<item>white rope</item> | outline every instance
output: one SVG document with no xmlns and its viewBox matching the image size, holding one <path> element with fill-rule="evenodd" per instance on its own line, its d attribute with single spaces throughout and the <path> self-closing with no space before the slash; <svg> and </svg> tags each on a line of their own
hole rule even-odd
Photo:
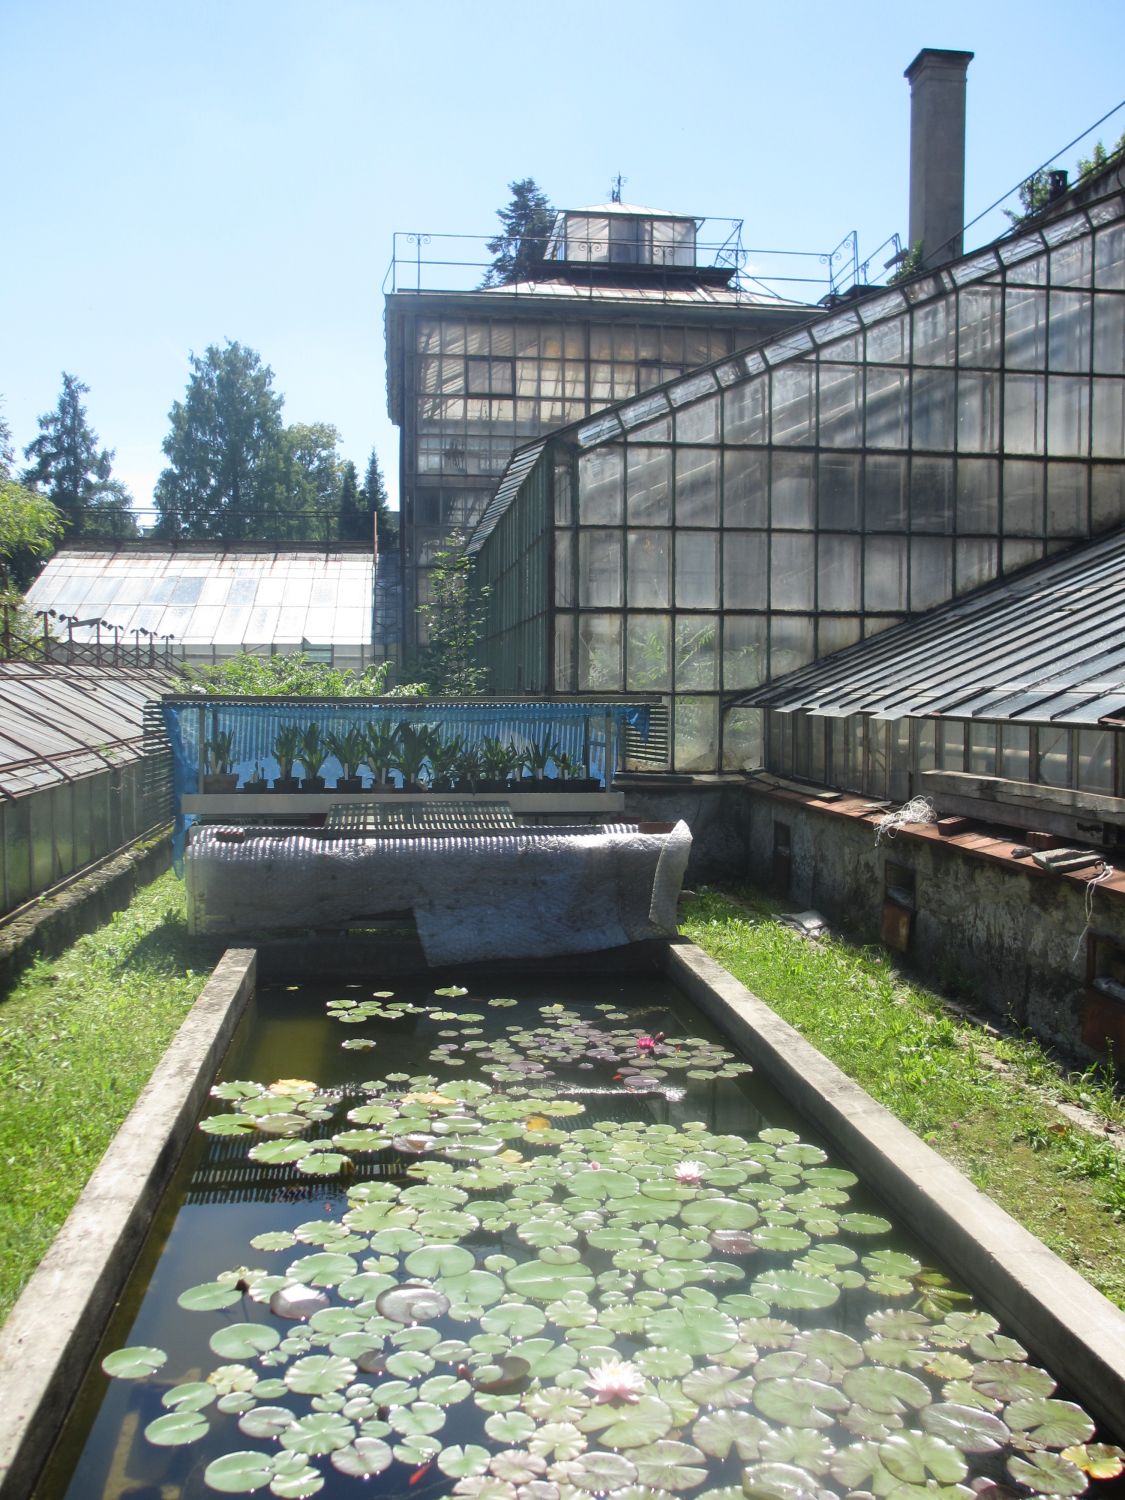
<svg viewBox="0 0 1125 1500">
<path fill-rule="evenodd" d="M 877 820 L 875 838 L 876 847 L 885 838 L 892 841 L 900 828 L 908 824 L 931 824 L 937 821 L 937 815 L 932 802 L 928 797 L 919 796 L 911 799 L 900 808 L 892 812 L 886 813 Z"/>
<path fill-rule="evenodd" d="M 1093 905 L 1095 888 L 1115 874 L 1115 867 L 1103 860 L 1103 866 L 1099 874 L 1088 879 L 1086 884 L 1084 901 L 1085 913 L 1085 924 L 1079 936 L 1073 956 L 1074 961 L 1078 959 L 1084 942 L 1091 928 L 1093 917 Z"/>
</svg>

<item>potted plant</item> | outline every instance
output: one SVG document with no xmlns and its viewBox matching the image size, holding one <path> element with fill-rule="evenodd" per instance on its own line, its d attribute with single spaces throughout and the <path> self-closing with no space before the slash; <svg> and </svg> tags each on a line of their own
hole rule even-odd
<svg viewBox="0 0 1125 1500">
<path fill-rule="evenodd" d="M 325 782 L 320 772 L 330 753 L 329 746 L 326 738 L 321 736 L 319 725 L 314 721 L 307 725 L 301 737 L 298 755 L 305 773 L 301 785 L 304 792 L 320 792 L 324 790 Z"/>
<path fill-rule="evenodd" d="M 526 750 L 525 765 L 531 772 L 531 789 L 542 790 L 541 784 L 545 778 L 546 767 L 554 760 L 556 765 L 561 752 L 558 746 L 552 742 L 549 736 L 545 736 L 541 741 L 531 743 Z"/>
<path fill-rule="evenodd" d="M 238 781 L 238 774 L 232 770 L 232 734 L 226 731 L 217 731 L 205 742 L 206 762 L 203 789 L 204 793 L 225 793 L 235 791 Z"/>
<path fill-rule="evenodd" d="M 363 785 L 358 771 L 367 758 L 368 750 L 366 737 L 359 726 L 351 726 L 341 733 L 329 732 L 325 738 L 331 754 L 339 761 L 342 772 L 336 783 L 336 791 L 360 792 Z"/>
<path fill-rule="evenodd" d="M 465 748 L 460 735 L 449 740 L 436 743 L 431 750 L 430 756 L 432 789 L 436 792 L 453 792 L 458 779 L 457 774 L 459 763 Z"/>
<path fill-rule="evenodd" d="M 478 746 L 472 746 L 463 744 L 454 767 L 454 771 L 458 790 L 475 794 L 480 786 L 483 775 L 480 750 Z"/>
<path fill-rule="evenodd" d="M 366 761 L 373 774 L 373 790 L 386 786 L 393 789 L 393 782 L 389 773 L 399 751 L 398 728 L 386 721 L 369 722 L 365 729 Z"/>
<path fill-rule="evenodd" d="M 246 793 L 259 794 L 267 791 L 269 784 L 266 780 L 261 762 L 255 764 L 255 774 L 243 783 L 241 790 Z"/>
<path fill-rule="evenodd" d="M 510 739 L 507 745 L 497 737 L 489 736 L 482 740 L 480 748 L 481 774 L 481 790 L 492 791 L 511 791 L 511 785 L 508 778 L 522 767 L 523 755 Z"/>
<path fill-rule="evenodd" d="M 299 725 L 290 723 L 282 725 L 277 734 L 272 748 L 279 767 L 279 775 L 274 784 L 274 790 L 280 792 L 297 792 L 300 788 L 300 782 L 293 774 L 294 764 L 299 755 L 303 733 Z"/>
<path fill-rule="evenodd" d="M 403 776 L 403 790 L 418 791 L 425 789 L 425 784 L 422 778 L 431 755 L 439 743 L 436 730 L 429 725 L 413 725 L 407 721 L 401 721 L 398 727 L 398 749 L 391 765 Z"/>
</svg>

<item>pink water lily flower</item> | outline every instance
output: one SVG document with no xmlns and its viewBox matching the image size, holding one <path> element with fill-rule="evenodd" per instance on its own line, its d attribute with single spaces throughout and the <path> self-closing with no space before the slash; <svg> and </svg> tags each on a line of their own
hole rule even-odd
<svg viewBox="0 0 1125 1500">
<path fill-rule="evenodd" d="M 608 1360 L 592 1368 L 587 1384 L 594 1392 L 594 1404 L 619 1402 L 636 1403 L 644 1390 L 644 1377 L 634 1364 L 622 1360 Z"/>
<path fill-rule="evenodd" d="M 701 1183 L 704 1172 L 704 1166 L 702 1162 L 691 1160 L 684 1160 L 675 1169 L 675 1176 L 678 1183 L 688 1186 L 696 1186 Z"/>
</svg>

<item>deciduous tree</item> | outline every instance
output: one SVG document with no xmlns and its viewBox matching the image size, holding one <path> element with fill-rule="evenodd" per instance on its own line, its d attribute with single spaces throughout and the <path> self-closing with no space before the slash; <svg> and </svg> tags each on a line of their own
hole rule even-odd
<svg viewBox="0 0 1125 1500">
<path fill-rule="evenodd" d="M 446 546 L 437 552 L 429 571 L 431 600 L 418 606 L 417 612 L 424 626 L 427 642 L 420 652 L 420 669 L 432 695 L 440 697 L 463 697 L 479 695 L 487 686 L 488 670 L 477 663 L 475 648 L 484 631 L 489 587 L 475 590 L 472 583 L 472 560 L 466 551 L 466 539 L 462 533 L 455 531 L 450 534 Z"/>
</svg>

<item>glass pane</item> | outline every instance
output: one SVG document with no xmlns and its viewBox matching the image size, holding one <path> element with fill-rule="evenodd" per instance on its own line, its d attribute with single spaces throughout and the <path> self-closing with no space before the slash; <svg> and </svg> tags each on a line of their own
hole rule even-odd
<svg viewBox="0 0 1125 1500">
<path fill-rule="evenodd" d="M 994 367 L 1000 363 L 1002 294 L 999 288 L 977 288 L 961 290 L 958 296 L 958 358 L 961 366 L 980 367 Z"/>
<path fill-rule="evenodd" d="M 905 530 L 907 525 L 906 460 L 892 457 L 869 457 L 865 464 L 865 519 L 868 530 Z"/>
<path fill-rule="evenodd" d="M 578 690 L 603 692 L 622 690 L 622 615 L 579 615 L 578 650 Z"/>
<path fill-rule="evenodd" d="M 909 329 L 908 316 L 904 315 L 878 323 L 869 328 L 867 333 L 866 358 L 870 363 L 898 363 L 906 360 Z"/>
<path fill-rule="evenodd" d="M 860 441 L 859 405 L 861 385 L 858 371 L 853 367 L 820 364 L 819 393 L 820 440 L 822 444 L 850 447 L 858 446 Z"/>
<path fill-rule="evenodd" d="M 1118 224 L 1112 227 L 1099 231 L 1095 237 L 1095 283 L 1100 288 L 1125 290 L 1125 225 Z"/>
<path fill-rule="evenodd" d="M 955 545 L 956 591 L 958 595 L 992 580 L 997 575 L 998 559 L 997 543 L 992 540 L 958 540 Z"/>
<path fill-rule="evenodd" d="M 1057 371 L 1086 372 L 1090 369 L 1091 346 L 1090 295 L 1085 293 L 1052 290 L 1050 294 L 1049 316 L 1048 367 Z"/>
<path fill-rule="evenodd" d="M 1006 534 L 1039 536 L 1044 533 L 1044 465 L 1037 463 L 1009 459 L 1003 466 L 1003 529 Z"/>
<path fill-rule="evenodd" d="M 644 530 L 628 532 L 627 549 L 628 564 L 627 599 L 630 608 L 658 608 L 671 606 L 671 533 L 667 530 Z"/>
<path fill-rule="evenodd" d="M 938 738 L 937 749 L 940 769 L 950 771 L 964 771 L 964 736 L 965 726 L 963 722 L 952 720 L 942 720 L 938 726 Z"/>
<path fill-rule="evenodd" d="M 996 452 L 999 448 L 1000 401 L 1000 381 L 997 375 L 962 371 L 958 379 L 957 445 L 961 451 Z"/>
<path fill-rule="evenodd" d="M 1004 401 L 1005 439 L 1006 451 L 1013 453 L 1043 453 L 1045 437 L 1045 383 L 1042 377 L 1017 375 L 1007 375 L 1005 379 Z"/>
<path fill-rule="evenodd" d="M 576 603 L 576 585 L 573 552 L 573 532 L 559 530 L 555 536 L 555 595 L 554 602 L 556 607 L 573 607 Z"/>
<path fill-rule="evenodd" d="M 1029 781 L 1029 730 L 1026 725 L 1012 724 L 1003 724 L 1000 729 L 999 773 L 1002 777 L 1025 782 Z"/>
<path fill-rule="evenodd" d="M 814 607 L 815 574 L 814 568 L 815 539 L 810 535 L 775 533 L 770 539 L 771 573 L 771 609 L 810 609 Z"/>
<path fill-rule="evenodd" d="M 1096 373 L 1118 375 L 1125 374 L 1125 297 L 1102 296 L 1096 299 L 1095 312 L 1093 367 Z"/>
<path fill-rule="evenodd" d="M 629 448 L 627 463 L 627 489 L 628 517 L 631 524 L 641 523 L 665 525 L 671 523 L 672 483 L 672 449 L 664 447 L 638 447 Z"/>
<path fill-rule="evenodd" d="M 1077 786 L 1083 790 L 1112 796 L 1114 789 L 1113 764 L 1114 732 L 1107 730 L 1078 730 L 1078 745 Z"/>
<path fill-rule="evenodd" d="M 953 544 L 948 538 L 915 536 L 910 540 L 910 608 L 914 611 L 927 609 L 952 597 L 953 583 Z"/>
<path fill-rule="evenodd" d="M 831 616 L 821 615 L 817 622 L 817 633 L 816 656 L 825 656 L 854 644 L 862 637 L 862 621 L 860 615 L 840 616 Z"/>
<path fill-rule="evenodd" d="M 772 441 L 777 444 L 798 445 L 813 442 L 813 381 L 815 366 L 810 363 L 778 368 L 772 374 Z"/>
<path fill-rule="evenodd" d="M 726 613 L 722 619 L 723 641 L 723 657 L 722 676 L 724 689 L 752 688 L 765 680 L 768 631 L 768 621 L 764 615 L 741 615 Z"/>
<path fill-rule="evenodd" d="M 768 523 L 768 455 L 763 452 L 751 452 L 728 448 L 723 455 L 723 512 L 725 526 L 750 526 L 765 527 Z"/>
<path fill-rule="evenodd" d="M 718 607 L 718 537 L 717 533 L 678 531 L 675 540 L 675 603 L 681 607 Z"/>
<path fill-rule="evenodd" d="M 854 455 L 820 454 L 818 476 L 819 486 L 819 525 L 823 528 L 858 530 L 860 526 L 860 456 Z"/>
<path fill-rule="evenodd" d="M 916 370 L 912 382 L 912 443 L 915 448 L 940 449 L 952 449 L 954 441 L 954 375 L 951 370 Z"/>
<path fill-rule="evenodd" d="M 1092 455 L 1099 458 L 1125 458 L 1125 381 L 1119 379 L 1095 378 L 1093 382 L 1093 394 L 1091 436 Z"/>
<path fill-rule="evenodd" d="M 733 444 L 765 444 L 768 440 L 768 377 L 761 376 L 729 389 L 723 394 L 724 428 L 724 441 Z"/>
<path fill-rule="evenodd" d="M 1093 465 L 1091 479 L 1091 497 L 1092 525 L 1099 531 L 1125 522 L 1125 469 L 1117 465 Z"/>
<path fill-rule="evenodd" d="M 949 297 L 929 305 L 915 309 L 913 313 L 914 333 L 914 362 L 921 365 L 952 365 L 954 361 L 954 311 L 953 298 Z"/>
<path fill-rule="evenodd" d="M 1053 537 L 1077 537 L 1087 534 L 1087 474 L 1085 464 L 1048 463 L 1046 485 L 1047 499 L 1047 535 Z"/>
<path fill-rule="evenodd" d="M 624 449 L 615 446 L 595 449 L 579 456 L 579 519 L 582 524 L 618 524 L 623 520 L 624 472 Z"/>
<path fill-rule="evenodd" d="M 678 698 L 674 700 L 674 768 L 682 772 L 700 772 L 715 771 L 718 759 L 718 699 L 712 696 Z"/>
<path fill-rule="evenodd" d="M 959 459 L 957 466 L 956 524 L 959 532 L 996 532 L 999 524 L 999 464 L 996 460 L 974 459 Z"/>
<path fill-rule="evenodd" d="M 906 539 L 895 537 L 868 537 L 865 541 L 865 609 L 869 611 L 899 611 L 906 609 L 907 599 L 908 553 Z"/>
<path fill-rule="evenodd" d="M 676 413 L 675 422 L 676 441 L 684 443 L 711 443 L 717 441 L 719 434 L 719 397 L 717 394 L 683 408 Z"/>
<path fill-rule="evenodd" d="M 584 530 L 579 531 L 579 604 L 588 607 L 620 607 L 623 603 L 622 536 L 618 530 Z"/>
<path fill-rule="evenodd" d="M 763 765 L 761 711 L 753 708 L 735 708 L 728 711 L 723 720 L 723 769 L 733 771 L 758 769 Z"/>
<path fill-rule="evenodd" d="M 767 559 L 768 539 L 764 533 L 728 532 L 723 535 L 723 608 L 767 608 L 768 594 Z"/>
<path fill-rule="evenodd" d="M 902 371 L 873 368 L 866 371 L 867 390 L 866 413 L 866 441 L 869 446 L 879 448 L 900 448 L 906 446 L 908 376 Z"/>
<path fill-rule="evenodd" d="M 803 529 L 811 528 L 814 524 L 813 468 L 815 456 L 810 453 L 775 451 L 772 456 L 771 521 L 773 526 Z"/>
<path fill-rule="evenodd" d="M 1046 359 L 1047 298 L 1043 291 L 1018 289 L 1009 285 L 1006 292 L 1005 319 L 1005 363 L 1009 369 L 1040 370 L 1044 368 Z"/>
<path fill-rule="evenodd" d="M 770 678 L 777 677 L 806 665 L 813 659 L 814 647 L 813 617 L 802 615 L 775 615 L 770 622 Z"/>
<path fill-rule="evenodd" d="M 1070 732 L 1066 727 L 1041 726 L 1037 729 L 1036 782 L 1052 786 L 1063 787 L 1071 785 L 1068 765 Z"/>
<path fill-rule="evenodd" d="M 561 692 L 574 692 L 577 687 L 575 672 L 575 633 L 576 617 L 572 614 L 558 613 L 555 618 L 554 641 L 555 658 L 554 667 L 554 682 L 555 690 Z"/>
<path fill-rule="evenodd" d="M 627 618 L 626 631 L 626 688 L 631 691 L 669 691 L 672 684 L 671 657 L 671 618 L 665 615 L 630 613 Z"/>
<path fill-rule="evenodd" d="M 1060 376 L 1048 377 L 1048 409 L 1047 442 L 1048 452 L 1055 456 L 1084 456 L 1088 453 L 1089 437 L 1089 382 L 1083 378 Z"/>
<path fill-rule="evenodd" d="M 910 513 L 910 529 L 916 533 L 932 533 L 943 534 L 952 532 L 954 519 L 954 462 L 950 459 L 931 457 L 915 457 L 911 464 Z"/>
<path fill-rule="evenodd" d="M 858 611 L 861 607 L 861 557 L 860 538 L 851 535 L 824 533 L 818 538 L 818 583 L 817 606 L 821 610 L 844 611 Z"/>
<path fill-rule="evenodd" d="M 971 773 L 979 775 L 992 776 L 996 775 L 996 724 L 973 722 L 968 725 L 968 768 Z"/>
<path fill-rule="evenodd" d="M 675 690 L 680 691 L 694 689 L 716 689 L 719 684 L 718 619 L 716 615 L 677 615 L 675 621 Z"/>
<path fill-rule="evenodd" d="M 676 517 L 678 525 L 717 525 L 719 517 L 718 498 L 719 451 L 715 449 L 700 449 L 682 448 L 676 450 Z"/>
</svg>

